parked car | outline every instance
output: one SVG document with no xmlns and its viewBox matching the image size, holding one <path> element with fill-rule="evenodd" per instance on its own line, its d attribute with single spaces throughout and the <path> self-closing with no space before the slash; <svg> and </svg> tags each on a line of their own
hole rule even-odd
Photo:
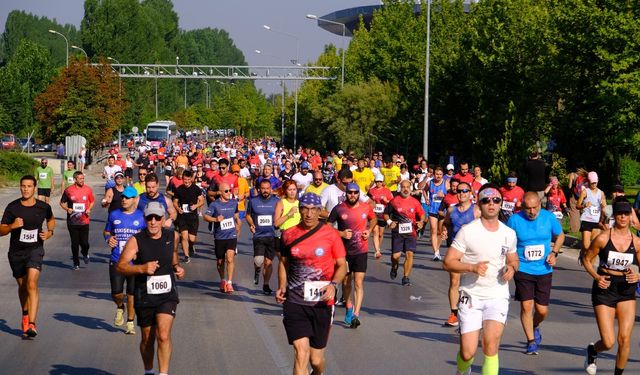
<svg viewBox="0 0 640 375">
<path fill-rule="evenodd" d="M 50 152 L 54 151 L 54 147 L 53 144 L 39 144 L 35 145 L 35 150 L 38 152 Z"/>
<path fill-rule="evenodd" d="M 20 149 L 24 152 L 36 152 L 36 146 L 35 141 L 32 137 L 31 139 L 25 138 L 19 138 L 18 141 Z"/>
<path fill-rule="evenodd" d="M 14 135 L 12 134 L 5 134 L 2 138 L 0 144 L 0 145 L 3 150 L 7 150 L 14 149 L 16 146 L 16 139 Z"/>
</svg>

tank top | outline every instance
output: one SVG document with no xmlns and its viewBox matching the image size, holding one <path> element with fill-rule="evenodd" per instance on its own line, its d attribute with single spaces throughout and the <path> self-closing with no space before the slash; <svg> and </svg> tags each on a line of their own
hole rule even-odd
<svg viewBox="0 0 640 375">
<path fill-rule="evenodd" d="M 469 208 L 464 211 L 460 211 L 460 208 L 458 206 L 454 207 L 450 214 L 450 218 L 452 225 L 452 234 L 451 239 L 455 238 L 455 237 L 462 226 L 469 223 L 475 219 L 474 212 L 475 205 L 471 204 Z"/>
<path fill-rule="evenodd" d="M 599 268 L 617 271 L 625 271 L 633 264 L 638 265 L 638 261 L 635 246 L 634 248 L 633 237 L 627 249 L 623 252 L 618 251 L 611 240 L 611 229 L 610 231 L 609 240 L 603 249 L 601 249 L 598 255 L 599 257 Z"/>
<path fill-rule="evenodd" d="M 109 213 L 115 210 L 122 208 L 122 203 L 121 196 L 122 192 L 118 191 L 115 186 L 111 188 L 111 189 L 113 193 L 113 197 L 109 205 L 108 210 Z"/>
<path fill-rule="evenodd" d="M 301 217 L 299 211 L 292 215 L 294 216 L 289 218 L 282 224 L 278 227 L 282 230 L 285 230 L 294 226 L 300 223 Z M 281 199 L 283 206 L 283 216 L 293 207 L 299 207 L 299 201 L 297 200 L 293 203 L 289 202 L 286 198 Z"/>
<path fill-rule="evenodd" d="M 587 188 L 586 191 L 586 196 L 582 203 L 582 206 L 585 206 L 586 202 L 591 202 L 590 206 L 583 208 L 581 215 L 580 220 L 593 223 L 596 223 L 600 221 L 602 191 L 599 188 L 594 194 L 591 189 Z"/>
<path fill-rule="evenodd" d="M 429 184 L 429 214 L 437 214 L 439 207 L 447 192 L 445 180 L 443 179 L 439 185 L 436 185 L 432 179 Z M 442 196 L 438 196 L 437 197 L 438 193 L 442 193 Z"/>
<path fill-rule="evenodd" d="M 140 232 L 134 235 L 137 241 L 138 247 L 137 257 L 132 261 L 136 265 L 141 265 L 151 261 L 159 261 L 159 267 L 153 276 L 144 274 L 135 276 L 134 306 L 139 307 L 155 307 L 169 301 L 179 302 L 176 286 L 176 281 L 172 266 L 174 241 L 174 231 L 163 228 L 161 238 L 157 239 L 152 239 L 146 230 Z"/>
</svg>

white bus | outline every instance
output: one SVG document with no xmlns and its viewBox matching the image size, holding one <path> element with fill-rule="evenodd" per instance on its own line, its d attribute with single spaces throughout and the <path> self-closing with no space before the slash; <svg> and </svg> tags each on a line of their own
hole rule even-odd
<svg viewBox="0 0 640 375">
<path fill-rule="evenodd" d="M 175 140 L 177 132 L 176 129 L 176 123 L 173 121 L 154 121 L 156 122 L 149 123 L 144 131 L 147 145 L 155 149 L 159 148 L 164 140 L 168 145 Z"/>
</svg>

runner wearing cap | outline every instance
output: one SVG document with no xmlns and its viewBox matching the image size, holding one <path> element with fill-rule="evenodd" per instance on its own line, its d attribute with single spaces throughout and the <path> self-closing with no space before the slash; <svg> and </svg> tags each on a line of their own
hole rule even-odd
<svg viewBox="0 0 640 375">
<path fill-rule="evenodd" d="M 155 345 L 157 340 L 158 354 L 158 365 L 160 374 L 168 374 L 172 350 L 171 330 L 179 301 L 176 285 L 176 279 L 182 279 L 185 273 L 183 268 L 179 265 L 177 249 L 179 241 L 179 234 L 163 227 L 166 213 L 163 206 L 158 202 L 151 202 L 144 208 L 144 216 L 146 224 L 146 229 L 134 235 L 128 240 L 117 264 L 116 271 L 126 276 L 135 276 L 134 299 L 134 304 L 138 325 L 141 329 L 141 336 L 140 351 L 144 367 L 145 374 L 153 374 Z"/>
<path fill-rule="evenodd" d="M 370 205 L 359 201 L 359 196 L 361 192 L 359 185 L 353 182 L 346 185 L 346 200 L 333 208 L 328 218 L 328 223 L 337 223 L 337 228 L 345 246 L 347 253 L 348 272 L 343 281 L 343 295 L 345 299 L 346 313 L 344 322 L 352 328 L 357 328 L 361 323 L 359 318 L 364 294 L 364 279 L 367 268 L 367 263 L 369 243 L 368 239 L 376 224 L 376 217 Z M 354 293 L 351 295 L 352 285 Z"/>
<path fill-rule="evenodd" d="M 384 214 L 387 204 L 394 198 L 390 190 L 384 186 L 384 176 L 379 174 L 375 176 L 375 185 L 369 190 L 368 195 L 374 202 L 374 212 L 377 218 L 377 224 L 374 228 L 373 235 L 373 242 L 375 253 L 375 258 L 380 259 L 382 255 L 381 251 L 381 247 L 384 235 L 384 229 L 387 225 L 384 218 Z"/>
<path fill-rule="evenodd" d="M 443 178 L 446 182 L 450 182 L 448 181 L 453 178 L 454 174 L 454 169 L 455 169 L 453 164 L 449 163 L 446 167 L 446 172 L 443 177 Z"/>
<path fill-rule="evenodd" d="M 84 173 L 78 171 L 74 173 L 74 185 L 69 186 L 63 193 L 60 202 L 60 206 L 67 212 L 67 225 L 71 241 L 71 247 L 73 262 L 73 270 L 79 270 L 79 253 L 82 252 L 84 264 L 89 264 L 90 260 L 89 253 L 89 232 L 90 216 L 94 203 L 94 196 L 91 188 L 84 183 L 85 179 Z"/>
<path fill-rule="evenodd" d="M 116 314 L 114 320 L 115 326 L 121 326 L 125 324 L 124 317 L 125 308 L 124 305 L 124 285 L 126 280 L 127 309 L 126 334 L 135 334 L 134 319 L 135 314 L 134 309 L 134 276 L 130 276 L 126 277 L 116 271 L 116 266 L 126 243 L 128 239 L 146 227 L 143 212 L 137 209 L 137 200 L 138 194 L 135 188 L 130 186 L 125 188 L 118 198 L 121 200 L 121 207 L 115 210 L 109 212 L 108 218 L 104 230 L 104 238 L 111 250 L 111 255 L 109 261 L 109 274 L 111 289 L 111 295 L 113 300 L 116 305 Z"/>
<path fill-rule="evenodd" d="M 304 193 L 300 199 L 300 211 L 302 219 L 299 224 L 283 232 L 283 244 L 282 255 L 278 270 L 279 287 L 276 293 L 276 301 L 283 304 L 283 321 L 289 344 L 293 345 L 295 358 L 293 375 L 309 374 L 307 366 L 311 365 L 314 374 L 323 374 L 325 367 L 325 349 L 327 345 L 334 311 L 333 305 L 337 286 L 345 276 L 347 271 L 344 245 L 337 231 L 332 226 L 319 223 L 319 217 L 322 207 L 320 197 L 312 193 Z"/>
<path fill-rule="evenodd" d="M 123 170 L 120 166 L 115 164 L 115 156 L 110 155 L 107 160 L 107 165 L 103 167 L 102 178 L 106 180 L 104 188 L 105 188 L 105 191 L 114 186 L 115 186 L 115 182 L 114 177 L 115 173 Z"/>
<path fill-rule="evenodd" d="M 50 203 L 50 196 L 54 193 L 55 187 L 55 181 L 54 172 L 50 165 L 49 167 L 47 158 L 42 158 L 40 164 L 35 171 L 35 175 L 37 179 L 37 198 L 42 201 L 48 204 Z"/>
<path fill-rule="evenodd" d="M 581 257 L 590 246 L 591 240 L 597 236 L 603 227 L 604 219 L 603 212 L 606 206 L 606 198 L 604 192 L 598 188 L 598 176 L 596 172 L 592 171 L 588 173 L 588 188 L 582 189 L 579 196 L 576 207 L 582 211 L 580 218 L 581 222 L 580 231 L 582 234 L 582 248 Z"/>
<path fill-rule="evenodd" d="M 101 202 L 102 207 L 108 207 L 108 212 L 110 213 L 115 210 L 120 209 L 122 206 L 121 194 L 125 189 L 124 181 L 125 183 L 124 173 L 121 171 L 119 171 L 114 174 L 115 185 L 107 190 L 106 191 L 104 197 Z"/>
<path fill-rule="evenodd" d="M 599 352 L 610 350 L 618 342 L 614 374 L 622 375 L 630 354 L 632 333 L 636 316 L 636 302 L 635 291 L 640 277 L 630 265 L 638 265 L 638 259 L 640 248 L 640 239 L 630 231 L 631 215 L 632 207 L 624 197 L 618 197 L 613 203 L 614 226 L 610 229 L 601 233 L 592 241 L 583 258 L 583 265 L 588 274 L 594 279 L 592 289 L 591 298 L 601 339 L 595 343 L 590 343 L 587 348 L 585 367 L 586 372 L 591 375 L 596 374 L 597 370 L 596 360 Z M 592 265 L 596 257 L 600 259 L 596 270 Z M 615 329 L 615 322 L 616 318 L 618 322 L 618 331 L 616 336 Z"/>
<path fill-rule="evenodd" d="M 384 215 L 384 219 L 392 231 L 392 249 L 390 278 L 393 280 L 397 277 L 397 273 L 401 252 L 405 254 L 405 261 L 403 267 L 403 272 L 402 285 L 407 286 L 412 285 L 409 278 L 413 264 L 413 255 L 416 249 L 416 229 L 422 228 L 425 220 L 425 214 L 419 201 L 411 196 L 411 181 L 405 180 L 401 182 L 401 189 L 400 194 L 393 199 L 386 208 Z"/>
<path fill-rule="evenodd" d="M 313 179 L 313 174 L 309 173 L 310 165 L 307 161 L 303 161 L 300 167 L 300 171 L 296 173 L 291 178 L 295 181 L 299 192 L 304 192 L 307 187 L 312 183 Z"/>
<path fill-rule="evenodd" d="M 478 346 L 479 339 L 483 343 L 482 348 L 484 356 L 482 375 L 497 375 L 499 371 L 499 363 L 498 352 L 509 309 L 509 282 L 518 269 L 518 258 L 516 250 L 516 236 L 514 231 L 498 220 L 502 198 L 497 186 L 487 183 L 479 191 L 478 202 L 481 212 L 481 217 L 462 227 L 456 236 L 444 259 L 444 270 L 461 274 L 459 301 L 460 347 L 457 357 L 457 374 L 469 374 Z"/>
</svg>

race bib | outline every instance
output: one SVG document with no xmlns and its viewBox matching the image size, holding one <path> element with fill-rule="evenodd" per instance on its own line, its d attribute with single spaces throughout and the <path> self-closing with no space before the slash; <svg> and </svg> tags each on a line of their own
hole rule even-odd
<svg viewBox="0 0 640 375">
<path fill-rule="evenodd" d="M 73 212 L 77 213 L 81 213 L 85 212 L 85 204 L 83 203 L 73 203 L 72 208 Z"/>
<path fill-rule="evenodd" d="M 220 222 L 220 226 L 222 230 L 232 229 L 235 228 L 235 223 L 234 218 L 227 218 L 229 219 L 225 219 Z"/>
<path fill-rule="evenodd" d="M 378 214 L 382 214 L 384 212 L 385 206 L 382 204 L 376 204 L 374 208 L 374 213 Z"/>
<path fill-rule="evenodd" d="M 23 229 L 22 228 L 20 235 L 19 241 L 25 243 L 34 243 L 38 241 L 38 229 L 29 230 Z"/>
<path fill-rule="evenodd" d="M 438 203 L 442 202 L 443 198 L 443 196 L 435 195 L 433 199 L 434 203 Z"/>
<path fill-rule="evenodd" d="M 320 290 L 331 282 L 328 281 L 304 281 L 304 301 L 313 302 L 319 302 L 324 294 L 324 291 Z"/>
<path fill-rule="evenodd" d="M 514 211 L 515 207 L 515 202 L 503 201 L 501 208 L 502 210 L 509 211 Z"/>
<path fill-rule="evenodd" d="M 154 295 L 167 293 L 171 291 L 172 287 L 172 281 L 170 275 L 162 275 L 160 276 L 147 276 L 147 283 L 146 281 L 147 289 L 147 294 L 151 294 Z"/>
<path fill-rule="evenodd" d="M 555 215 L 554 216 L 559 220 L 562 220 L 563 218 L 563 213 L 560 211 L 556 211 L 552 213 Z"/>
<path fill-rule="evenodd" d="M 172 166 L 168 165 L 164 168 L 168 171 L 171 171 L 172 170 Z"/>
<path fill-rule="evenodd" d="M 39 175 L 39 179 L 47 179 L 48 177 L 48 173 L 44 172 L 40 172 Z"/>
<path fill-rule="evenodd" d="M 74 178 L 72 177 L 68 177 L 67 179 L 68 183 L 73 184 L 74 182 Z"/>
<path fill-rule="evenodd" d="M 540 244 L 538 245 L 533 245 L 525 246 L 524 249 L 524 258 L 530 261 L 537 261 L 543 258 L 545 252 L 545 248 L 544 245 Z"/>
<path fill-rule="evenodd" d="M 594 216 L 599 216 L 601 211 L 599 206 L 591 206 L 588 208 L 591 215 Z"/>
<path fill-rule="evenodd" d="M 123 251 L 127 241 L 118 241 L 118 246 L 121 253 Z"/>
<path fill-rule="evenodd" d="M 398 227 L 398 231 L 401 235 L 402 234 L 412 233 L 412 223 L 410 222 L 408 223 L 399 223 Z"/>
<path fill-rule="evenodd" d="M 465 308 L 471 308 L 472 306 L 472 299 L 470 295 L 463 291 L 460 291 L 459 294 L 458 308 L 460 309 L 464 307 Z"/>
<path fill-rule="evenodd" d="M 189 204 L 182 204 L 182 207 L 183 213 L 189 213 L 190 211 Z"/>
<path fill-rule="evenodd" d="M 259 215 L 257 218 L 258 222 L 258 226 L 272 226 L 272 216 L 270 215 Z"/>
<path fill-rule="evenodd" d="M 633 261 L 633 253 L 621 253 L 614 251 L 610 251 L 608 255 L 607 262 L 607 268 L 613 270 L 624 271 L 629 268 Z"/>
</svg>

